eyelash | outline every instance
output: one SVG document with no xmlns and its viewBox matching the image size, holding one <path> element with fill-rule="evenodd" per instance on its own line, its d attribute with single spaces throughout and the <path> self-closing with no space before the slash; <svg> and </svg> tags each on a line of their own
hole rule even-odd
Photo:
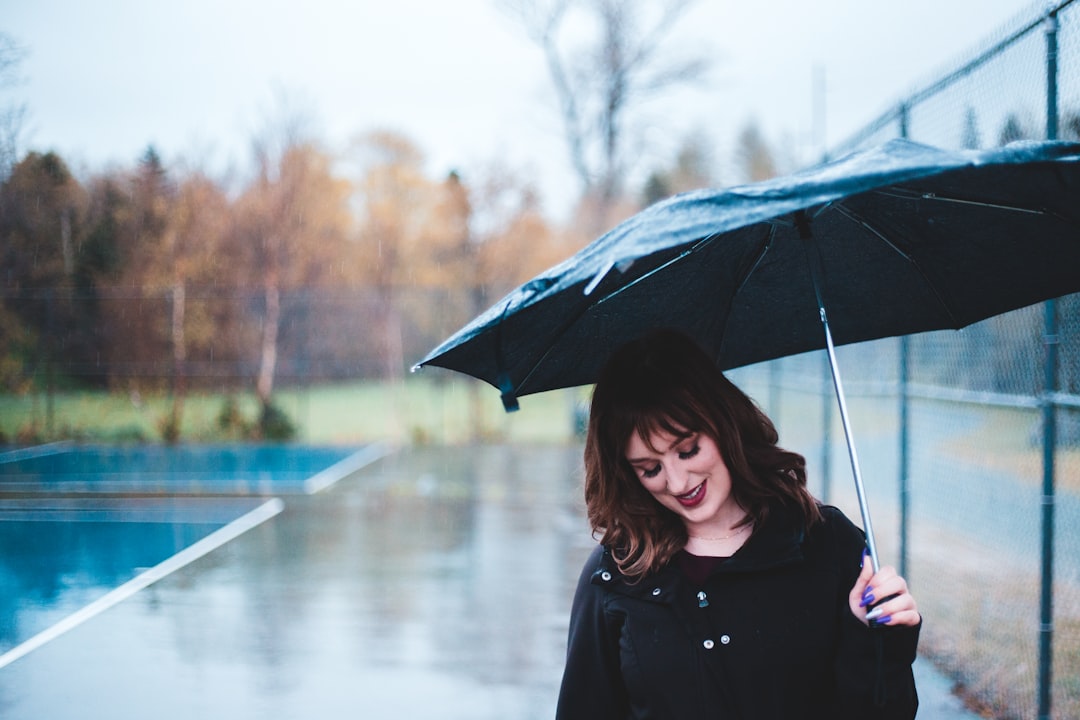
<svg viewBox="0 0 1080 720">
<path fill-rule="evenodd" d="M 688 460 L 697 455 L 700 450 L 700 445 L 696 443 L 691 449 L 684 452 L 679 452 L 678 456 L 680 460 Z M 651 468 L 643 469 L 641 472 L 643 477 L 647 479 L 655 477 L 659 474 L 661 467 L 658 463 L 657 465 Z"/>
</svg>

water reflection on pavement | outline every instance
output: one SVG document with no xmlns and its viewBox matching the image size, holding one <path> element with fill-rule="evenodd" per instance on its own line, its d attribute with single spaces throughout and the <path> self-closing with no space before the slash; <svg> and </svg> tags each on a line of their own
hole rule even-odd
<svg viewBox="0 0 1080 720">
<path fill-rule="evenodd" d="M 0 716 L 13 720 L 81 718 L 335 718 L 527 719 L 552 717 L 564 652 L 569 605 L 576 576 L 592 542 L 580 508 L 580 447 L 413 448 L 391 455 L 318 495 L 287 497 L 283 513 L 0 671 Z"/>
</svg>

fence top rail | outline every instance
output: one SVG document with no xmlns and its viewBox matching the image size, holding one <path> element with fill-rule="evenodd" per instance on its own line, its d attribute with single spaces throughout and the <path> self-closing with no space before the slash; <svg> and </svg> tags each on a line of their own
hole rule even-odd
<svg viewBox="0 0 1080 720">
<path fill-rule="evenodd" d="M 970 74 L 1058 14 L 1077 0 L 1056 0 L 1045 5 L 1039 12 L 1023 23 L 1020 28 L 1010 33 L 1003 39 L 977 55 L 971 60 L 926 86 L 912 92 L 878 117 L 837 145 L 829 155 L 833 157 L 844 154 L 860 146 L 864 141 L 892 123 L 898 123 L 911 108 L 927 100 Z"/>
<path fill-rule="evenodd" d="M 907 397 L 928 400 L 1011 408 L 1038 409 L 1048 402 L 1056 407 L 1080 408 L 1080 395 L 1058 392 L 1035 395 L 1000 393 L 965 389 L 939 385 L 908 382 L 905 386 Z M 855 381 L 845 383 L 849 396 L 862 397 L 880 397 L 894 395 L 904 391 L 898 381 Z M 797 374 L 779 381 L 779 387 L 784 390 L 798 392 L 811 392 L 819 394 L 831 394 L 833 388 L 820 377 Z"/>
<path fill-rule="evenodd" d="M 906 386 L 908 395 L 915 398 L 991 406 L 1018 408 L 1040 408 L 1044 400 L 1040 396 L 1011 394 L 967 390 L 941 386 L 910 383 Z"/>
</svg>

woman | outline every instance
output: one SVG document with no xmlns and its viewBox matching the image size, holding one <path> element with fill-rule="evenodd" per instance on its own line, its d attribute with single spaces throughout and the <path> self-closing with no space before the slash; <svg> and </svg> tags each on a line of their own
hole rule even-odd
<svg viewBox="0 0 1080 720">
<path fill-rule="evenodd" d="M 865 536 L 838 509 L 818 504 L 807 490 L 804 457 L 778 447 L 775 427 L 750 398 L 728 381 L 704 352 L 688 338 L 673 331 L 657 331 L 617 350 L 599 377 L 593 393 L 585 449 L 585 497 L 590 522 L 601 543 L 587 561 L 573 601 L 567 659 L 556 716 L 561 719 L 648 718 L 913 718 L 918 704 L 912 673 L 921 618 L 904 580 L 888 567 L 874 574 L 869 561 L 863 563 Z"/>
</svg>

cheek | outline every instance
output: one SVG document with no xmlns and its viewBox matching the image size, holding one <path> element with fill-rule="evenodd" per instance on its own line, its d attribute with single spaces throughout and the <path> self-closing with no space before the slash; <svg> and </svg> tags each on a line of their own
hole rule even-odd
<svg viewBox="0 0 1080 720">
<path fill-rule="evenodd" d="M 653 498 L 659 500 L 667 494 L 667 481 L 662 471 L 659 475 L 649 478 L 643 477 L 639 475 L 635 475 L 637 485 Z"/>
<path fill-rule="evenodd" d="M 717 446 L 713 443 L 703 443 L 701 451 L 695 459 L 697 467 L 714 467 L 718 465 L 723 465 L 726 469 L 726 464 Z"/>
<path fill-rule="evenodd" d="M 655 494 L 661 491 L 664 487 L 664 482 L 660 476 L 650 478 L 646 478 L 639 475 L 638 477 L 638 482 L 645 490 L 651 494 Z"/>
</svg>

